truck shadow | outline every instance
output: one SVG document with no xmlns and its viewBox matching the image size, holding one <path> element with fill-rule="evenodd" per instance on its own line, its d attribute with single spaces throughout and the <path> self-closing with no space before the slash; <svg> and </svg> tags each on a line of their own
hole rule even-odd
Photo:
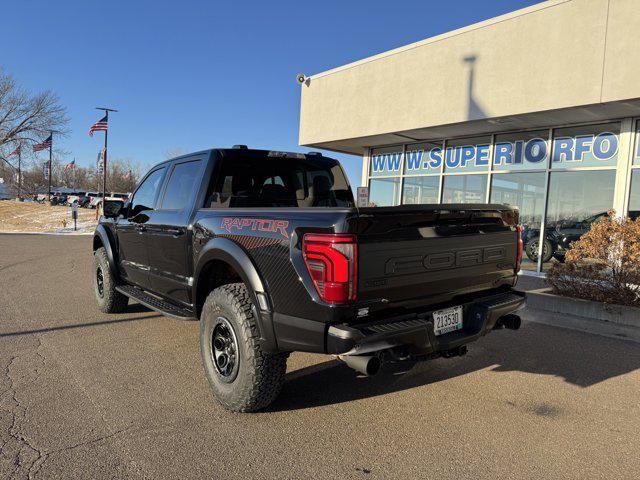
<svg viewBox="0 0 640 480">
<path fill-rule="evenodd" d="M 640 368 L 640 345 L 632 343 L 565 329 L 529 323 L 519 332 L 506 331 L 496 332 L 471 345 L 469 354 L 455 359 L 441 359 L 413 364 L 386 364 L 376 377 L 363 377 L 338 360 L 331 360 L 288 373 L 282 393 L 271 410 L 295 410 L 340 403 L 378 396 L 432 384 L 485 369 L 495 372 L 510 372 L 514 371 L 559 377 L 568 383 L 585 388 L 611 378 L 626 374 Z"/>
<path fill-rule="evenodd" d="M 146 321 L 150 319 L 154 319 L 163 316 L 159 314 L 153 314 L 155 315 L 150 315 L 135 317 L 118 318 L 110 320 L 100 320 L 93 322 L 87 322 L 72 324 L 67 324 L 52 326 L 45 326 L 40 328 L 5 332 L 0 332 L 0 338 L 7 337 L 12 337 L 36 334 L 45 333 L 49 333 L 68 330 L 72 330 L 82 328 L 92 327 L 141 321 Z M 127 313 L 150 312 L 148 309 L 141 310 L 133 309 L 131 311 L 127 310 Z"/>
</svg>

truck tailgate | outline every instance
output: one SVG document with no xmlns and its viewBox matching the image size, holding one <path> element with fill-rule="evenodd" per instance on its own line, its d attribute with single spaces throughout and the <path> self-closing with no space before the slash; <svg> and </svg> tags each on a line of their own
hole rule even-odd
<svg viewBox="0 0 640 480">
<path fill-rule="evenodd" d="M 517 251 L 517 234 L 518 210 L 507 205 L 423 205 L 380 208 L 364 208 L 359 210 L 358 223 L 359 274 L 358 299 L 362 301 L 378 299 L 391 303 L 414 300 L 440 302 L 459 294 L 498 287 L 503 284 L 513 285 Z"/>
</svg>

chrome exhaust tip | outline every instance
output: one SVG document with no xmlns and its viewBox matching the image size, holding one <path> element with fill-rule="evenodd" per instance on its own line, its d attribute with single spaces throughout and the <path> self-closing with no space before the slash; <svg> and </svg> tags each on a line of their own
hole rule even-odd
<svg viewBox="0 0 640 480">
<path fill-rule="evenodd" d="M 356 355 L 340 355 L 337 357 L 347 365 L 358 372 L 368 376 L 375 376 L 379 371 L 381 366 L 381 362 L 378 356 Z"/>
</svg>

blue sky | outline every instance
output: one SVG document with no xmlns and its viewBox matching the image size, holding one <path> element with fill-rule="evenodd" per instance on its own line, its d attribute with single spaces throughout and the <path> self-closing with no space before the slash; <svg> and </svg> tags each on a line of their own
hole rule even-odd
<svg viewBox="0 0 640 480">
<path fill-rule="evenodd" d="M 129 158 L 148 167 L 164 159 L 164 152 L 178 149 L 188 152 L 211 147 L 243 143 L 255 148 L 301 151 L 309 150 L 298 146 L 299 88 L 295 81 L 296 73 L 312 74 L 539 2 L 522 0 L 374 1 L 261 1 L 257 2 L 188 0 L 178 2 L 140 0 L 80 1 L 42 1 L 4 0 L 0 41 L 3 46 L 0 67 L 25 87 L 34 91 L 51 89 L 58 93 L 69 114 L 71 133 L 58 144 L 82 165 L 93 164 L 103 141 L 101 132 L 90 138 L 86 131 L 101 115 L 94 106 L 111 106 L 120 110 L 110 118 L 110 158 Z M 335 154 L 344 164 L 353 185 L 360 184 L 360 157 Z"/>
</svg>

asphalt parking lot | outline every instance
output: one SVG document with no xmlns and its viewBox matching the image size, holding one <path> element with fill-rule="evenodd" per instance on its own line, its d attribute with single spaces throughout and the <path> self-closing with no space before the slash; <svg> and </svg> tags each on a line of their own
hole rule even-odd
<svg viewBox="0 0 640 480">
<path fill-rule="evenodd" d="M 293 354 L 290 359 L 285 387 L 278 401 L 268 411 L 256 414 L 232 414 L 219 407 L 212 398 L 200 364 L 197 323 L 173 320 L 131 303 L 126 314 L 108 316 L 96 309 L 91 286 L 91 237 L 0 235 L 0 478 L 376 478 L 510 478 L 514 479 L 581 478 L 637 478 L 640 471 L 640 354 L 639 344 L 528 322 L 521 331 L 499 331 L 472 345 L 466 357 L 419 364 L 408 370 L 392 369 L 372 378 L 359 378 L 352 370 L 331 358 L 319 355 Z"/>
</svg>

